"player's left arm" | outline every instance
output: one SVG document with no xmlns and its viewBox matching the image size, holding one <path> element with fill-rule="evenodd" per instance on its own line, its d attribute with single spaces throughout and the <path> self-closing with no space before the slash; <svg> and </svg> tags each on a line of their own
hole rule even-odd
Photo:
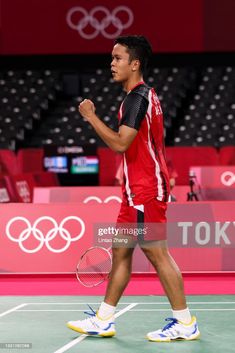
<svg viewBox="0 0 235 353">
<path fill-rule="evenodd" d="M 79 107 L 79 111 L 84 118 L 89 122 L 103 141 L 113 150 L 117 152 L 124 152 L 128 149 L 138 132 L 135 128 L 130 127 L 126 125 L 121 125 L 118 132 L 114 131 L 104 124 L 95 113 L 95 106 L 91 100 L 86 99 L 80 103 Z"/>
</svg>

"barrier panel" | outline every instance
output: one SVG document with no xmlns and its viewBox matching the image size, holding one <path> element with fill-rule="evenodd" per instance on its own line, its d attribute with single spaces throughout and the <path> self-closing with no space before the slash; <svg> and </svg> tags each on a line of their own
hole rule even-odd
<svg viewBox="0 0 235 353">
<path fill-rule="evenodd" d="M 23 204 L 0 204 L 0 273 L 69 273 L 74 272 L 80 255 L 97 241 L 97 237 L 103 235 L 94 232 L 95 228 L 114 227 L 119 209 L 120 203 L 114 200 L 106 204 L 95 200 L 85 203 Z M 182 271 L 235 271 L 234 254 L 235 248 L 234 243 L 235 225 L 234 214 L 235 202 L 205 202 L 173 203 L 168 206 L 168 235 L 170 250 Z M 145 258 L 140 248 L 137 247 L 134 258 L 133 272 L 150 272 L 154 270 Z"/>
<path fill-rule="evenodd" d="M 96 202 L 101 203 L 108 203 L 112 201 L 119 202 L 120 204 L 122 195 L 120 186 L 114 187 L 105 186 L 101 187 L 45 187 L 47 188 L 42 187 L 38 187 L 34 188 L 34 192 L 33 201 L 35 203 L 44 203 L 67 202 L 75 202 L 92 203 Z"/>
<path fill-rule="evenodd" d="M 115 37 L 129 33 L 141 33 L 147 36 L 152 43 L 155 52 L 191 52 L 210 51 L 214 52 L 225 51 L 231 52 L 235 50 L 233 25 L 235 5 L 233 0 L 226 0 L 222 4 L 221 0 L 180 0 L 176 1 L 168 0 L 163 1 L 149 0 L 145 3 L 144 12 L 142 2 L 129 0 L 122 1 L 96 0 L 91 1 L 81 0 L 49 0 L 45 1 L 37 0 L 0 0 L 0 15 L 1 27 L 0 50 L 2 54 L 42 54 L 107 53 L 111 48 Z"/>
<path fill-rule="evenodd" d="M 115 206 L 111 207 L 107 205 L 96 205 L 70 204 L 45 204 L 41 205 L 25 204 L 8 204 L 0 205 L 0 271 L 8 273 L 13 272 L 25 273 L 38 272 L 48 273 L 73 272 L 80 255 L 88 248 L 94 244 L 93 237 L 93 223 L 104 222 L 115 222 L 116 216 L 118 212 L 119 204 Z"/>
<path fill-rule="evenodd" d="M 190 169 L 190 173 L 191 174 L 196 186 L 200 185 L 201 189 L 201 198 L 204 200 L 235 200 L 235 166 L 209 166 L 193 167 L 193 165 Z"/>
<path fill-rule="evenodd" d="M 154 51 L 169 52 L 193 52 L 203 50 L 203 15 L 201 1 L 195 0 L 188 1 L 182 0 L 176 3 L 169 0 L 162 1 L 148 0 L 144 14 L 143 11 L 143 3 L 130 0 L 112 2 L 108 0 L 99 1 L 73 0 L 48 0 L 44 3 L 40 0 L 24 0 L 23 5 L 21 0 L 0 0 L 1 30 L 0 51 L 5 54 L 39 54 L 94 53 L 109 53 L 112 48 L 114 38 L 120 35 L 132 33 L 141 33 L 149 38 L 152 42 Z M 153 32 L 153 23 L 156 27 Z"/>
<path fill-rule="evenodd" d="M 100 203 L 108 203 L 112 201 L 116 201 L 121 202 L 122 195 L 120 186 L 103 187 L 99 186 L 100 187 L 37 187 L 34 188 L 33 201 L 35 203 L 75 202 L 81 202 L 88 203 L 96 201 Z M 187 201 L 187 193 L 190 191 L 189 186 L 185 185 L 184 186 L 180 185 L 174 187 L 173 193 L 177 201 L 182 202 Z"/>
<path fill-rule="evenodd" d="M 190 169 L 190 173 L 194 172 L 198 182 L 201 186 L 201 187 L 216 188 L 218 187 L 223 188 L 232 189 L 230 188 L 235 188 L 235 166 L 206 166 L 196 167 L 192 166 Z"/>
</svg>

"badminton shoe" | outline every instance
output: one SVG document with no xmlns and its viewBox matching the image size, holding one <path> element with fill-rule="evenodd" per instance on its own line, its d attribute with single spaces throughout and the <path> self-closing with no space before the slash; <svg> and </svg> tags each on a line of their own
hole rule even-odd
<svg viewBox="0 0 235 353">
<path fill-rule="evenodd" d="M 162 329 L 153 332 L 149 332 L 147 335 L 148 340 L 158 342 L 168 342 L 178 340 L 194 340 L 199 338 L 200 334 L 197 323 L 195 317 L 192 317 L 192 321 L 188 324 L 184 324 L 176 319 L 174 318 L 168 318 L 165 320 L 170 322 Z"/>
<path fill-rule="evenodd" d="M 112 316 L 106 320 L 99 318 L 98 313 L 97 313 L 89 306 L 91 312 L 86 312 L 84 313 L 88 315 L 91 316 L 83 320 L 75 321 L 70 321 L 67 323 L 67 327 L 77 332 L 84 334 L 95 336 L 110 337 L 115 335 L 116 334 L 115 327 L 114 316 Z"/>
</svg>

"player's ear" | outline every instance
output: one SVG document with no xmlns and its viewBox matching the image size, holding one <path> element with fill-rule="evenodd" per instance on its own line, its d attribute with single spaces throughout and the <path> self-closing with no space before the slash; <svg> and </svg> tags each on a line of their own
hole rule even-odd
<svg viewBox="0 0 235 353">
<path fill-rule="evenodd" d="M 132 62 L 132 71 L 138 71 L 140 68 L 140 61 L 136 59 L 135 58 Z"/>
</svg>

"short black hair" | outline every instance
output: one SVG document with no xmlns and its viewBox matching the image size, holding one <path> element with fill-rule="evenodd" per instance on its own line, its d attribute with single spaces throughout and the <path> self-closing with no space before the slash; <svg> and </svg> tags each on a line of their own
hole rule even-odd
<svg viewBox="0 0 235 353">
<path fill-rule="evenodd" d="M 122 45 L 126 47 L 128 52 L 130 56 L 130 61 L 134 60 L 136 59 L 140 61 L 140 70 L 143 74 L 146 73 L 150 60 L 152 56 L 152 50 L 151 46 L 149 42 L 144 36 L 140 35 L 128 35 L 124 36 L 120 36 L 116 38 L 114 43 Z"/>
</svg>

